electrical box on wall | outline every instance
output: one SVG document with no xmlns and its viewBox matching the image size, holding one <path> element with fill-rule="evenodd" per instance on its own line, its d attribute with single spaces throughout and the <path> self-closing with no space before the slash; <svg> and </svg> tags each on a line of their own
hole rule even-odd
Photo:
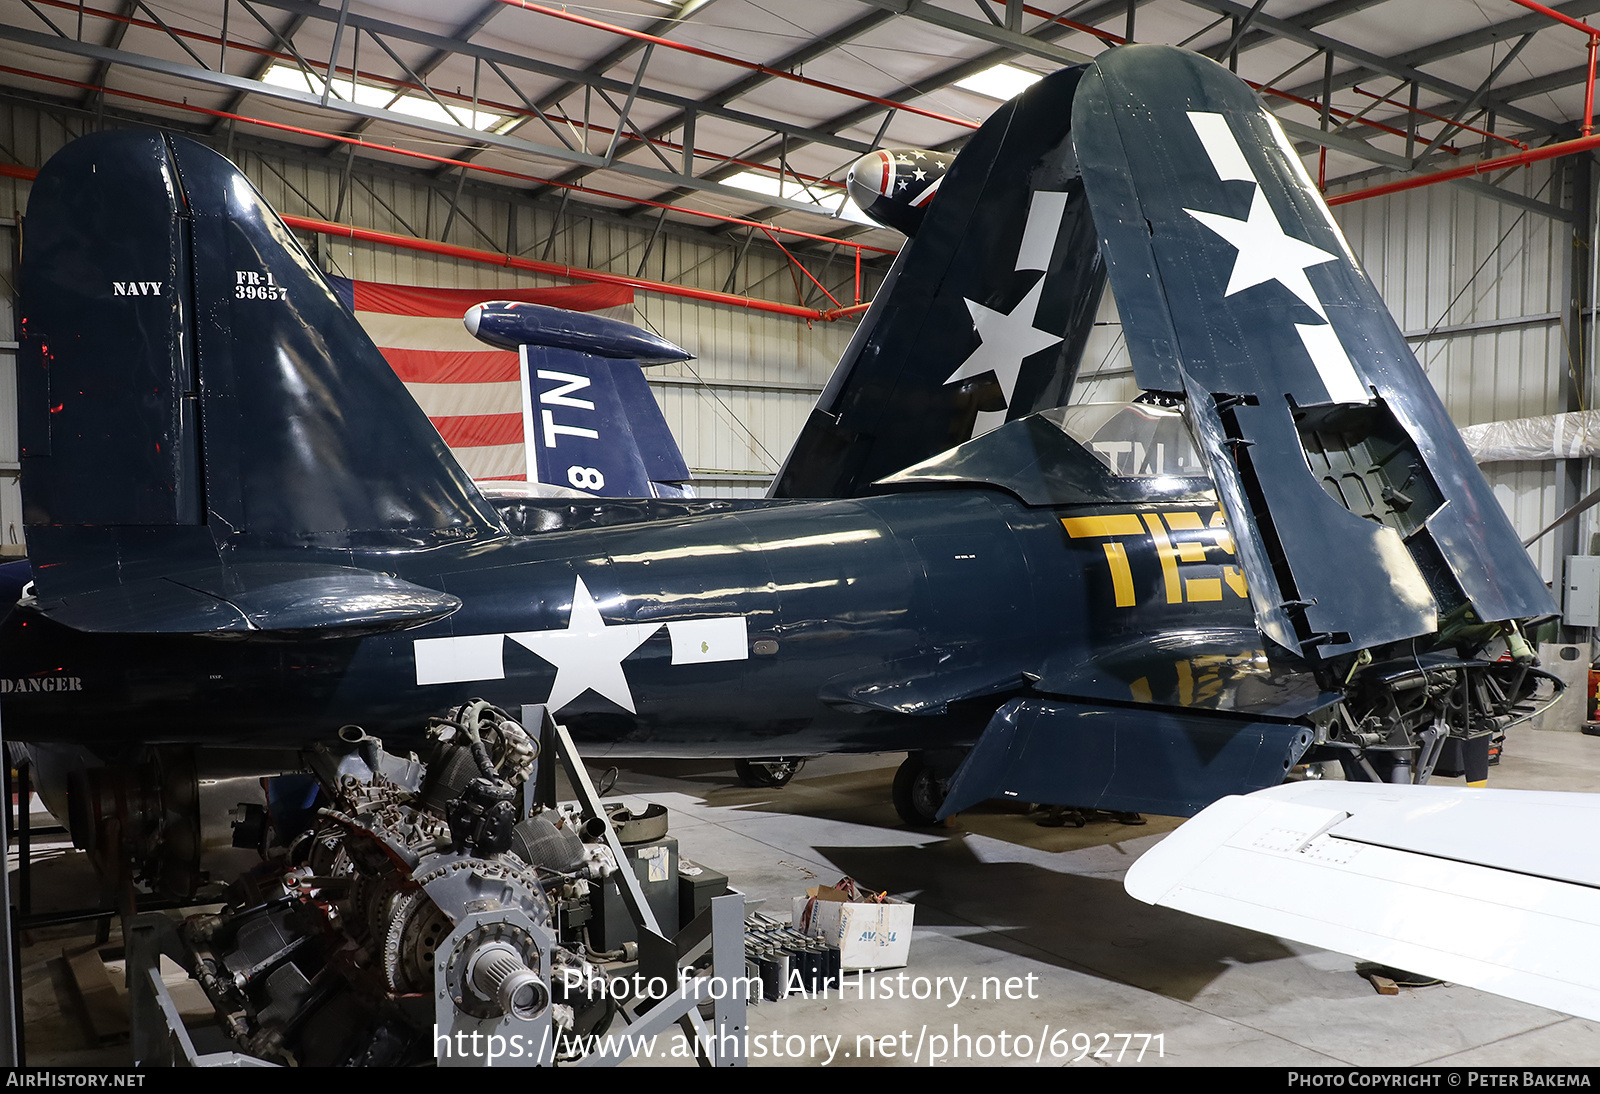
<svg viewBox="0 0 1600 1094">
<path fill-rule="evenodd" d="M 1600 556 L 1568 556 L 1566 560 L 1566 574 L 1564 591 L 1563 620 L 1567 626 L 1600 627 Z"/>
</svg>

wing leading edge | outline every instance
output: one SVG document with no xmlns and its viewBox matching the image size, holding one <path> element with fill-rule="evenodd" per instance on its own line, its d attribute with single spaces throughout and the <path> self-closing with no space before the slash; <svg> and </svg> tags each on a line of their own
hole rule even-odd
<svg viewBox="0 0 1600 1094">
<path fill-rule="evenodd" d="M 1365 275 L 1277 123 L 1242 82 L 1209 60 L 1171 47 L 1137 46 L 1107 51 L 1089 68 L 1073 102 L 1073 137 L 1138 381 L 1145 388 L 1183 394 L 1233 529 L 1259 623 L 1268 637 L 1296 653 L 1323 658 L 1435 632 L 1450 619 L 1502 621 L 1554 612 L 1548 592 L 1373 285 Z"/>
</svg>

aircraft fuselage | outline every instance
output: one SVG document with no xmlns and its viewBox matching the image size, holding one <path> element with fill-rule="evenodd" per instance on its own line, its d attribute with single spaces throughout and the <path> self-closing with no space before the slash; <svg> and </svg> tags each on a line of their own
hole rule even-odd
<svg viewBox="0 0 1600 1094">
<path fill-rule="evenodd" d="M 428 717 L 475 696 L 508 708 L 549 701 L 593 754 L 738 756 L 970 746 L 1006 695 L 1036 693 L 1219 709 L 1271 708 L 1300 675 L 1267 667 L 1226 532 L 1208 495 L 1192 494 L 1168 504 L 1030 508 L 1002 491 L 971 489 L 758 507 L 498 539 L 472 547 L 358 561 L 461 598 L 461 610 L 432 626 L 357 638 L 225 638 L 91 634 L 67 629 L 23 607 L 0 630 L 1 699 L 7 736 L 25 740 L 282 744 L 324 740 L 347 721 L 401 741 Z"/>
</svg>

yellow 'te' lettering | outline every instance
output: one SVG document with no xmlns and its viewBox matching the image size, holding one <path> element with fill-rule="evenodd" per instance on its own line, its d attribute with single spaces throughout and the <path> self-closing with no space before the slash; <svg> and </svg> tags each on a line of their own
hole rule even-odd
<svg viewBox="0 0 1600 1094">
<path fill-rule="evenodd" d="M 1061 518 L 1069 537 L 1114 539 L 1149 534 L 1161 566 L 1166 604 L 1222 601 L 1224 584 L 1241 599 L 1248 597 L 1247 583 L 1239 566 L 1222 566 L 1222 577 L 1181 577 L 1179 563 L 1205 563 L 1208 547 L 1191 535 L 1175 541 L 1168 532 L 1208 533 L 1216 547 L 1233 556 L 1236 547 L 1219 510 L 1204 524 L 1197 512 L 1122 514 Z M 1119 541 L 1102 544 L 1108 562 L 1116 607 L 1136 606 L 1133 578 L 1125 545 Z"/>
<path fill-rule="evenodd" d="M 1133 514 L 1063 518 L 1062 522 L 1070 538 L 1104 538 L 1144 534 L 1144 528 L 1138 516 Z M 1127 607 L 1136 605 L 1132 576 L 1125 548 L 1122 544 L 1113 542 L 1103 545 L 1110 569 L 1116 606 Z"/>
</svg>

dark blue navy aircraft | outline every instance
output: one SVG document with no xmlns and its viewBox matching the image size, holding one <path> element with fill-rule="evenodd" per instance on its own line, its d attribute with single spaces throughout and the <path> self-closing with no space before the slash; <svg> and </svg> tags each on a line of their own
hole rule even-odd
<svg viewBox="0 0 1600 1094">
<path fill-rule="evenodd" d="M 352 722 L 402 742 L 431 716 L 479 695 L 503 707 L 546 703 L 592 755 L 772 757 L 909 750 L 895 790 L 902 815 L 924 823 L 990 797 L 1187 816 L 1220 796 L 1274 785 L 1297 763 L 1338 758 L 1353 778 L 1408 782 L 1451 773 L 1482 781 L 1491 738 L 1520 716 L 1535 674 L 1515 622 L 1554 611 L 1546 589 L 1284 135 L 1246 86 L 1207 60 L 1171 48 L 1137 45 L 1047 78 L 993 115 L 944 173 L 936 196 L 900 219 L 914 230 L 766 500 L 521 500 L 505 515 L 480 494 L 289 232 L 239 171 L 202 145 L 152 132 L 100 133 L 67 146 L 40 173 L 27 209 L 19 380 L 24 501 L 34 581 L 0 633 L 5 734 L 39 745 L 79 745 L 118 765 L 153 747 L 301 748 Z M 1066 404 L 1108 275 L 1143 398 L 1114 407 Z M 895 175 L 915 180 L 917 152 L 903 151 Z"/>
</svg>

